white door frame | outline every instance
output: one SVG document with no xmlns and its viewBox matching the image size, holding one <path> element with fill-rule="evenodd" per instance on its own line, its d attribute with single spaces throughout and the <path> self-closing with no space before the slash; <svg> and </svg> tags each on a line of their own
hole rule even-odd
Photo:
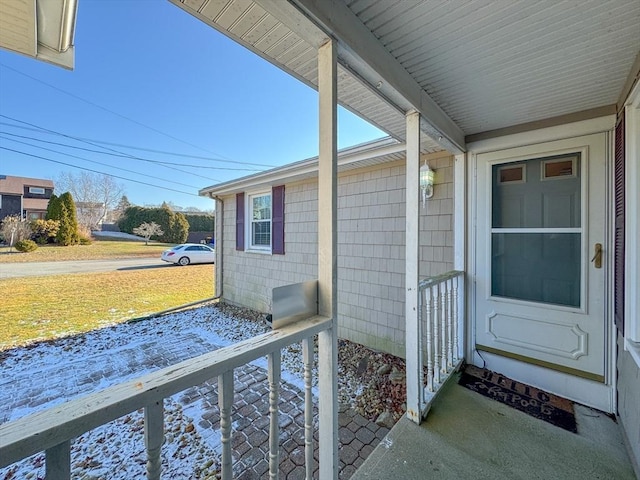
<svg viewBox="0 0 640 480">
<path fill-rule="evenodd" d="M 607 145 L 606 186 L 605 197 L 608 203 L 606 210 L 609 217 L 611 200 L 611 165 L 612 145 L 610 133 L 615 125 L 615 114 L 609 116 L 500 137 L 483 140 L 468 144 L 467 167 L 469 194 L 467 198 L 467 246 L 466 253 L 468 270 L 467 315 L 466 357 L 468 362 L 482 365 L 485 361 L 475 352 L 476 324 L 476 310 L 475 306 L 476 290 L 476 231 L 478 216 L 478 209 L 475 200 L 477 192 L 477 155 L 482 153 L 537 144 L 597 133 L 608 132 Z M 611 311 L 612 285 L 609 281 L 606 285 L 605 300 L 606 338 L 607 356 L 605 370 L 606 384 L 602 384 L 591 401 L 579 400 L 607 412 L 615 412 L 616 400 L 615 358 L 616 346 L 615 328 Z M 593 387 L 593 382 L 576 377 L 568 379 L 567 375 L 544 368 L 526 364 L 526 368 L 540 378 L 544 378 L 545 383 L 543 387 L 555 393 L 560 393 L 570 398 L 569 392 L 573 389 L 580 389 L 587 381 Z M 506 359 L 501 357 L 499 361 L 506 366 L 502 373 L 517 379 L 522 370 L 523 364 L 515 360 Z M 605 218 L 606 238 L 610 239 L 611 231 L 610 218 Z M 491 358 L 492 354 L 482 352 L 483 358 Z"/>
</svg>

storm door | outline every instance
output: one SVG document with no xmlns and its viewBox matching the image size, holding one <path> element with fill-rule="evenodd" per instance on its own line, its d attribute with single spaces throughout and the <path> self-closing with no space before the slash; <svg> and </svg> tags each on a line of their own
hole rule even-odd
<svg viewBox="0 0 640 480">
<path fill-rule="evenodd" d="M 604 382 L 605 369 L 604 272 L 605 138 L 604 134 L 478 155 L 476 270 L 477 276 L 475 342 L 476 349 L 599 382 Z"/>
</svg>

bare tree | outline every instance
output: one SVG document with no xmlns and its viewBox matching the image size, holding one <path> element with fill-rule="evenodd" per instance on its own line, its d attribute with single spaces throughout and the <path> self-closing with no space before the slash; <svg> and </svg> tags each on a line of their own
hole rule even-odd
<svg viewBox="0 0 640 480">
<path fill-rule="evenodd" d="M 11 247 L 17 242 L 22 240 L 29 239 L 32 233 L 32 231 L 29 222 L 17 215 L 12 215 L 4 218 L 0 224 L 0 234 L 4 239 L 5 243 Z"/>
<path fill-rule="evenodd" d="M 117 206 L 124 193 L 124 185 L 117 183 L 113 176 L 82 171 L 77 174 L 64 171 L 56 181 L 56 191 L 69 191 L 75 200 L 78 223 L 91 230 L 95 230 L 106 217 L 109 211 Z"/>
<path fill-rule="evenodd" d="M 138 227 L 133 228 L 132 232 L 136 235 L 141 236 L 145 238 L 145 245 L 148 245 L 148 241 L 150 240 L 151 236 L 159 236 L 165 234 L 161 228 L 157 223 L 153 222 L 148 223 L 144 222 Z"/>
</svg>

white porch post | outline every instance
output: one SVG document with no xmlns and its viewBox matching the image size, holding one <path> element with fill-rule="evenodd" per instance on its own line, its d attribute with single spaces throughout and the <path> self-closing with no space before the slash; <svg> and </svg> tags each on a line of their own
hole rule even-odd
<svg viewBox="0 0 640 480">
<path fill-rule="evenodd" d="M 406 231 L 405 272 L 406 358 L 407 392 L 407 414 L 408 418 L 419 424 L 421 420 L 421 413 L 424 392 L 422 378 L 422 353 L 420 345 L 421 328 L 419 322 L 419 293 L 418 288 L 419 276 L 419 186 L 420 150 L 420 116 L 419 112 L 411 111 L 406 116 Z"/>
<path fill-rule="evenodd" d="M 329 40 L 318 49 L 319 131 L 318 217 L 318 288 L 319 314 L 332 319 L 332 327 L 319 333 L 319 365 L 318 369 L 319 395 L 319 458 L 320 478 L 337 480 L 338 476 L 337 353 L 337 61 L 336 46 L 334 40 Z"/>
<path fill-rule="evenodd" d="M 215 255 L 215 271 L 214 292 L 214 296 L 219 297 L 223 295 L 223 265 L 224 261 L 223 256 L 223 226 L 224 222 L 223 218 L 224 214 L 224 204 L 222 200 L 218 198 L 215 198 L 215 215 L 214 219 L 215 223 L 214 228 L 214 242 L 216 254 Z"/>
</svg>

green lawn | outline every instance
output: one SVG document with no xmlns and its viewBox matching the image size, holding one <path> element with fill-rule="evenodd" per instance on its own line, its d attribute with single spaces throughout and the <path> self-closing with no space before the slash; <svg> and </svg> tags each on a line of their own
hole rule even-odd
<svg viewBox="0 0 640 480">
<path fill-rule="evenodd" d="M 128 241 L 98 240 L 89 245 L 62 246 L 48 245 L 39 246 L 37 250 L 28 253 L 10 252 L 8 247 L 0 247 L 0 263 L 31 262 L 64 261 L 69 260 L 81 260 L 149 257 L 159 257 L 161 252 L 174 245 L 150 242 L 147 246 L 144 242 Z"/>
<path fill-rule="evenodd" d="M 194 265 L 186 267 L 172 267 L 85 274 L 76 274 L 21 278 L 0 280 L 0 297 L 2 301 L 0 312 L 0 351 L 35 342 L 90 331 L 107 325 L 150 314 L 213 296 L 214 269 L 213 265 Z"/>
<path fill-rule="evenodd" d="M 212 265 L 197 265 L 185 267 L 169 267 L 154 269 L 126 270 L 98 273 L 0 279 L 0 296 L 2 303 L 0 310 L 0 351 L 39 341 L 86 332 L 110 324 L 155 313 L 189 303 L 213 297 L 214 269 Z M 173 246 L 167 244 L 112 240 L 98 240 L 89 245 L 66 246 L 45 245 L 30 253 L 9 252 L 9 247 L 0 247 L 0 263 L 62 261 L 154 257 L 159 258 L 162 251 Z"/>
</svg>

